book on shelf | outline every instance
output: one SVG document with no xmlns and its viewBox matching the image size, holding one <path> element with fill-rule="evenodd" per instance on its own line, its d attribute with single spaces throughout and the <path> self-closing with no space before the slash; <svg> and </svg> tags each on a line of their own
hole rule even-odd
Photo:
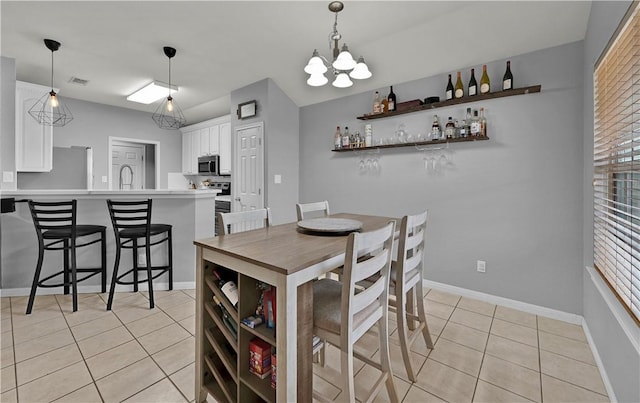
<svg viewBox="0 0 640 403">
<path fill-rule="evenodd" d="M 263 297 L 264 311 L 266 322 L 266 328 L 275 328 L 276 320 L 276 287 L 271 287 L 268 289 L 263 291 Z"/>
<path fill-rule="evenodd" d="M 274 351 L 271 358 L 271 364 L 272 368 L 271 375 L 271 387 L 276 390 L 277 384 L 277 379 L 276 374 L 277 364 L 275 351 Z"/>
</svg>

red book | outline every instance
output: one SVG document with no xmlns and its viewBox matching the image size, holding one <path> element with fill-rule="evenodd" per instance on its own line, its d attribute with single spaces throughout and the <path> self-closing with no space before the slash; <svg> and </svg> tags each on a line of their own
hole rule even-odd
<svg viewBox="0 0 640 403">
<path fill-rule="evenodd" d="M 271 371 L 271 345 L 257 337 L 250 341 L 249 346 L 250 354 L 249 371 L 262 379 L 266 378 Z"/>
<path fill-rule="evenodd" d="M 276 287 L 271 287 L 267 290 L 263 291 L 264 310 L 266 326 L 268 328 L 275 328 L 276 322 Z"/>
<path fill-rule="evenodd" d="M 277 368 L 276 361 L 276 356 L 274 353 L 271 358 L 272 371 L 271 374 L 271 385 L 273 389 L 276 389 L 277 384 L 276 373 L 276 366 Z"/>
</svg>

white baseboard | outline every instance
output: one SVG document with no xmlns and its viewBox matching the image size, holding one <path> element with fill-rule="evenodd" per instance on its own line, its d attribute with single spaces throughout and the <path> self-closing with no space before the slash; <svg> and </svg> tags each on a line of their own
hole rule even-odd
<svg viewBox="0 0 640 403">
<path fill-rule="evenodd" d="M 28 296 L 30 293 L 30 288 L 14 288 L 10 289 L 0 289 L 0 297 Z M 57 287 L 53 288 L 38 288 L 37 295 L 42 295 L 63 294 L 63 287 Z M 83 286 L 79 285 L 78 288 L 78 293 L 100 293 L 101 289 L 100 285 Z M 195 289 L 195 282 L 173 282 L 173 290 L 191 289 Z M 116 285 L 116 292 L 133 292 L 133 285 Z M 168 283 L 164 282 L 154 282 L 154 291 L 168 290 Z M 139 291 L 147 291 L 149 286 L 145 283 L 139 283 Z M 110 285 L 107 283 L 107 292 L 109 291 Z"/>
<path fill-rule="evenodd" d="M 432 281 L 428 280 L 424 280 L 423 285 L 426 287 L 452 293 L 458 295 L 499 305 L 533 314 L 563 321 L 579 325 L 583 324 L 583 319 L 581 315 L 573 314 L 553 309 L 493 295 L 467 289 L 442 283 Z"/>
<path fill-rule="evenodd" d="M 582 325 L 583 329 L 597 366 L 603 382 L 610 401 L 613 403 L 616 403 L 617 401 L 613 388 L 606 371 L 603 363 L 596 347 L 587 323 L 583 317 Z"/>
</svg>

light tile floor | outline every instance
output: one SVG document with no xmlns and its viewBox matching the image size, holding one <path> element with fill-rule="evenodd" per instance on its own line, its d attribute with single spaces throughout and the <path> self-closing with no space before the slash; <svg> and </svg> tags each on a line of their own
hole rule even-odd
<svg viewBox="0 0 640 403">
<path fill-rule="evenodd" d="M 106 294 L 81 294 L 78 312 L 72 313 L 70 296 L 38 296 L 32 315 L 24 315 L 27 297 L 1 298 L 1 351 L 0 402 L 178 402 L 193 401 L 194 368 L 195 294 L 193 290 L 156 292 L 156 308 L 150 311 L 146 293 L 120 293 L 115 296 L 113 311 L 105 312 Z M 530 402 L 608 402 L 605 389 L 581 327 L 563 322 L 434 290 L 428 290 L 425 299 L 429 325 L 435 348 L 429 351 L 420 339 L 413 349 L 414 368 L 419 369 L 417 383 L 408 382 L 402 361 L 394 321 L 390 322 L 391 355 L 396 388 L 402 402 Z M 336 401 L 341 401 L 341 379 L 338 350 L 329 347 L 326 367 L 314 366 L 314 390 Z M 376 377 L 376 370 L 356 360 L 356 396 L 365 396 Z M 372 331 L 359 341 L 356 348 L 377 359 L 377 336 Z M 384 390 L 375 401 L 389 401 Z"/>
</svg>

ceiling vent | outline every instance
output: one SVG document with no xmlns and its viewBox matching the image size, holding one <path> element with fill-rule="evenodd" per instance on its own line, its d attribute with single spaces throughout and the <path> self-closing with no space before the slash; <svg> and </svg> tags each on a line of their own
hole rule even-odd
<svg viewBox="0 0 640 403">
<path fill-rule="evenodd" d="M 71 77 L 68 82 L 77 85 L 86 86 L 89 81 L 87 80 L 75 77 Z"/>
</svg>

